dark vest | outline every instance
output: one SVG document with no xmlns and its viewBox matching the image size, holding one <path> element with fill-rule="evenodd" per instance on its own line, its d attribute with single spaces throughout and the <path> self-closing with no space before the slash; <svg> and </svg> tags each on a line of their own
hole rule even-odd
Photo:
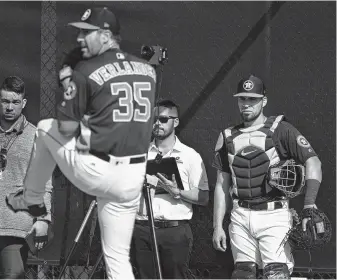
<svg viewBox="0 0 337 280">
<path fill-rule="evenodd" d="M 276 117 L 269 117 L 263 125 L 246 128 L 241 128 L 237 126 L 229 128 L 224 131 L 224 137 L 228 152 L 229 165 L 232 172 L 232 183 L 233 181 L 232 196 L 240 199 L 247 200 L 265 196 L 271 189 L 265 180 L 269 167 L 279 162 L 280 159 L 273 143 L 272 136 L 279 123 L 284 117 L 281 115 Z"/>
</svg>

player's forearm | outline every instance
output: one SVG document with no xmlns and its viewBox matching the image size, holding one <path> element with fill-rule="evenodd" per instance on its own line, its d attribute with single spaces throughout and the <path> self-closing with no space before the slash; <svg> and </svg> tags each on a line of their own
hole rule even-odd
<svg viewBox="0 0 337 280">
<path fill-rule="evenodd" d="M 223 223 L 224 215 L 225 217 L 227 207 L 226 206 L 226 195 L 221 184 L 217 183 L 215 187 L 214 196 L 214 201 L 213 220 L 213 228 L 215 228 L 222 227 Z"/>
<path fill-rule="evenodd" d="M 196 204 L 205 206 L 208 204 L 209 198 L 209 191 L 207 190 L 201 190 L 197 188 L 194 188 L 190 190 L 184 190 L 180 192 L 180 197 L 181 199 L 193 204 Z"/>
<path fill-rule="evenodd" d="M 214 193 L 214 197 L 213 226 L 214 228 L 218 227 L 222 227 L 224 218 L 226 213 L 226 212 L 230 211 L 232 203 L 232 199 L 230 195 L 230 191 L 229 191 L 232 183 L 231 176 L 229 173 L 218 170 L 217 173 L 217 180 Z"/>
<path fill-rule="evenodd" d="M 312 206 L 316 203 L 315 202 L 319 189 L 322 179 L 322 174 L 321 163 L 317 156 L 308 159 L 305 164 L 306 176 L 306 191 L 304 199 L 304 207 Z"/>
</svg>

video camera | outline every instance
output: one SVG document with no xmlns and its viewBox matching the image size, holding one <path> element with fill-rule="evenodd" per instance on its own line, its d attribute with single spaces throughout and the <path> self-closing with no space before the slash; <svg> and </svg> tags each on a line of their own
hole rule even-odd
<svg viewBox="0 0 337 280">
<path fill-rule="evenodd" d="M 168 57 L 167 48 L 163 47 L 158 45 L 152 46 L 143 45 L 141 48 L 141 57 L 146 60 L 152 65 L 163 65 L 167 63 L 168 61 Z"/>
</svg>

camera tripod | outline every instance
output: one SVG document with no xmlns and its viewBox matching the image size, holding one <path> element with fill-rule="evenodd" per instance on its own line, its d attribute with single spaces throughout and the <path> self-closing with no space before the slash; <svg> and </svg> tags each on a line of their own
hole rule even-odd
<svg viewBox="0 0 337 280">
<path fill-rule="evenodd" d="M 154 257 L 157 279 L 162 279 L 162 274 L 161 269 L 158 249 L 155 230 L 154 223 L 152 204 L 152 200 L 150 192 L 151 185 L 147 183 L 146 178 L 143 187 L 143 191 L 145 199 L 149 222 L 151 231 L 151 238 L 153 247 Z M 62 277 L 65 271 L 71 257 L 76 248 L 81 237 L 84 229 L 93 211 L 97 205 L 96 200 L 93 200 L 90 205 L 85 217 L 75 238 L 72 246 L 67 256 L 65 261 L 59 274 L 58 279 L 62 279 Z M 101 252 L 96 262 L 93 267 L 88 279 L 92 279 L 92 278 L 103 258 L 103 253 Z"/>
<path fill-rule="evenodd" d="M 58 279 L 62 279 L 62 277 L 66 269 L 72 255 L 78 245 L 78 243 L 82 235 L 84 229 L 93 211 L 97 205 L 97 204 L 96 200 L 93 200 L 90 205 L 88 210 L 74 240 L 73 244 L 66 258 L 64 265 L 63 265 L 58 277 Z M 88 279 L 92 279 L 92 277 L 96 270 L 99 264 L 99 261 L 96 266 L 96 263 Z M 97 217 L 93 217 L 93 219 L 97 219 Z"/>
</svg>

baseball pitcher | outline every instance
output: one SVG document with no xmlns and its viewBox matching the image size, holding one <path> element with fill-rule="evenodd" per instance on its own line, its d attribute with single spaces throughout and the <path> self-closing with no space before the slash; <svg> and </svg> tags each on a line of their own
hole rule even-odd
<svg viewBox="0 0 337 280">
<path fill-rule="evenodd" d="M 154 68 L 144 61 L 121 50 L 119 46 L 120 40 L 120 25 L 115 15 L 105 7 L 86 10 L 80 21 L 68 24 L 79 29 L 77 40 L 81 51 L 83 60 L 74 66 L 67 63 L 60 73 L 60 82 L 64 88 L 63 98 L 57 108 L 57 120 L 46 119 L 39 122 L 28 172 L 24 182 L 24 192 L 8 195 L 8 205 L 15 210 L 27 211 L 34 216 L 39 216 L 45 213 L 43 198 L 45 191 L 45 184 L 57 164 L 66 177 L 78 188 L 84 192 L 97 197 L 98 211 L 103 251 L 108 279 L 134 279 L 129 259 L 129 250 L 136 212 L 138 208 L 146 167 L 147 151 L 150 141 L 152 128 L 155 93 L 156 75 Z"/>
</svg>

